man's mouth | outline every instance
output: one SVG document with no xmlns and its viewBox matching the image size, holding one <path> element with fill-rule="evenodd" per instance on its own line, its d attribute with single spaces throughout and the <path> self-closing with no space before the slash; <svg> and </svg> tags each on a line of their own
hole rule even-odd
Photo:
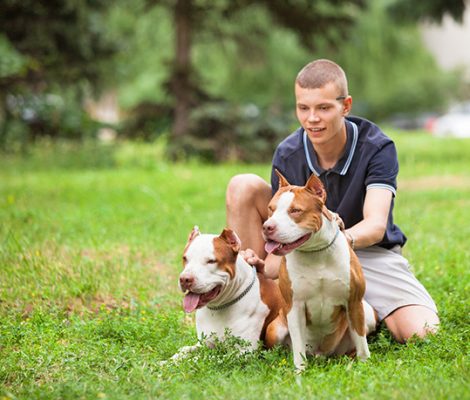
<svg viewBox="0 0 470 400">
<path fill-rule="evenodd" d="M 212 300 L 216 298 L 219 294 L 221 290 L 222 286 L 218 285 L 211 290 L 205 293 L 197 293 L 189 291 L 186 294 L 183 300 L 183 307 L 185 312 L 189 313 L 193 311 L 198 308 L 200 308 L 204 306 Z"/>
<path fill-rule="evenodd" d="M 267 239 L 265 246 L 265 249 L 268 254 L 283 255 L 287 254 L 300 246 L 304 243 L 311 237 L 312 233 L 309 233 L 290 243 L 282 243 Z"/>
</svg>

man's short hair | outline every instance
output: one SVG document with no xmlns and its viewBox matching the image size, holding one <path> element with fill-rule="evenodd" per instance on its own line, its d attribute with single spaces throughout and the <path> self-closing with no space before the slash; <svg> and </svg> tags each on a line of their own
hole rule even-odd
<svg viewBox="0 0 470 400">
<path fill-rule="evenodd" d="M 343 69 L 337 64 L 332 61 L 325 59 L 318 59 L 307 64 L 298 74 L 296 78 L 296 84 L 305 89 L 315 89 L 324 87 L 327 83 L 334 83 L 340 91 L 337 95 L 342 96 L 348 96 L 348 85 L 346 75 Z"/>
</svg>

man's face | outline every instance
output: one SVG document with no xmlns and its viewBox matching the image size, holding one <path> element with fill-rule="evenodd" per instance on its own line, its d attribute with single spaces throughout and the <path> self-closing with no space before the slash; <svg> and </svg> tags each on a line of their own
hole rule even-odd
<svg viewBox="0 0 470 400">
<path fill-rule="evenodd" d="M 352 103 L 352 99 L 349 95 L 345 98 L 337 99 L 338 97 L 343 95 L 333 83 L 329 83 L 323 87 L 315 89 L 308 89 L 300 87 L 297 83 L 295 86 L 296 106 L 296 115 L 300 123 L 305 130 L 311 142 L 315 145 L 321 145 L 341 137 L 345 133 L 344 118 L 350 111 Z"/>
</svg>

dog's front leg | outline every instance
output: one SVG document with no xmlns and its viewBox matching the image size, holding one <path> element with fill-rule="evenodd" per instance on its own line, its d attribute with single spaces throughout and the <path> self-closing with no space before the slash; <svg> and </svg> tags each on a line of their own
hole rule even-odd
<svg viewBox="0 0 470 400">
<path fill-rule="evenodd" d="M 287 315 L 289 333 L 291 338 L 294 362 L 297 371 L 302 372 L 306 366 L 306 324 L 305 303 L 301 302 L 294 302 L 291 309 Z"/>
<path fill-rule="evenodd" d="M 195 351 L 199 348 L 201 347 L 201 343 L 199 341 L 198 343 L 192 346 L 185 346 L 181 348 L 178 352 L 171 357 L 171 361 L 176 362 L 177 362 L 187 357 L 190 353 Z"/>
</svg>

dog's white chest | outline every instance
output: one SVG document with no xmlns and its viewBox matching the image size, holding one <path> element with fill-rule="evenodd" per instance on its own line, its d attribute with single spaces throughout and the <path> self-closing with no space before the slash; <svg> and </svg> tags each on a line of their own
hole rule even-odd
<svg viewBox="0 0 470 400">
<path fill-rule="evenodd" d="M 294 304 L 297 302 L 305 305 L 312 325 L 312 329 L 327 333 L 333 327 L 332 320 L 332 316 L 336 307 L 341 306 L 345 306 L 349 297 L 350 283 L 350 274 L 349 257 L 343 258 L 332 257 L 329 255 L 321 255 L 296 252 L 288 255 L 287 265 L 288 271 L 292 286 Z"/>
<path fill-rule="evenodd" d="M 257 346 L 265 320 L 269 313 L 269 308 L 261 300 L 258 280 L 256 284 L 247 296 L 246 296 L 239 302 L 227 308 L 220 310 L 212 310 L 206 307 L 196 311 L 196 326 L 199 339 L 203 336 L 207 337 L 214 335 L 220 339 L 222 339 L 228 329 L 232 335 L 248 340 L 253 348 Z"/>
</svg>

